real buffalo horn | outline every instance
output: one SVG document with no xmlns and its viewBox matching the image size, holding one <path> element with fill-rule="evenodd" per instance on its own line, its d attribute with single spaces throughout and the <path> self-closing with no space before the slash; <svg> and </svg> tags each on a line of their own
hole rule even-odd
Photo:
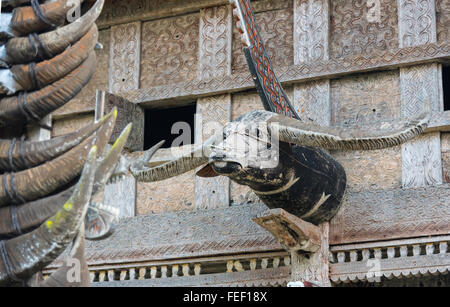
<svg viewBox="0 0 450 307">
<path fill-rule="evenodd" d="M 78 234 L 73 242 L 69 253 L 64 262 L 64 264 L 51 274 L 48 278 L 37 285 L 39 287 L 88 287 L 90 284 L 89 272 L 87 263 L 84 255 L 85 247 L 85 233 L 83 225 L 82 225 Z M 78 262 L 79 266 L 74 267 L 73 262 L 76 258 Z M 79 271 L 75 270 L 79 268 Z M 72 278 L 68 278 L 69 275 Z"/>
<path fill-rule="evenodd" d="M 217 134 L 206 141 L 203 144 L 195 146 L 191 152 L 166 163 L 151 168 L 147 166 L 154 153 L 162 146 L 162 142 L 156 145 L 145 153 L 141 158 L 136 160 L 130 167 L 130 171 L 137 181 L 142 182 L 150 182 L 159 181 L 174 177 L 192 170 L 207 163 L 208 163 L 212 145 L 220 139 L 221 135 Z"/>
<path fill-rule="evenodd" d="M 57 194 L 19 206 L 11 206 L 0 208 L 0 238 L 16 236 L 38 227 L 40 224 L 58 211 L 60 207 L 70 196 L 73 192 L 73 186 Z M 126 127 L 107 154 L 105 158 L 100 160 L 97 164 L 92 193 L 94 195 L 98 192 L 103 189 L 107 181 L 115 169 L 127 139 L 131 130 L 131 124 Z"/>
<path fill-rule="evenodd" d="M 95 22 L 100 14 L 105 0 L 97 0 L 91 9 L 85 14 L 73 22 L 56 30 L 38 35 L 33 34 L 28 37 L 11 38 L 5 45 L 0 47 L 0 61 L 9 65 L 30 63 L 36 61 L 40 58 L 43 60 L 51 58 L 62 52 L 68 47 L 73 44 L 86 34 Z"/>
<path fill-rule="evenodd" d="M 0 100 L 0 127 L 10 124 L 23 125 L 30 121 L 37 121 L 41 119 L 52 112 L 61 107 L 78 94 L 89 81 L 96 69 L 96 57 L 93 50 L 87 59 L 77 68 L 65 77 L 54 83 L 45 87 L 40 90 L 32 92 L 26 95 L 20 94 L 16 96 L 6 97 Z"/>
<path fill-rule="evenodd" d="M 75 8 L 76 1 L 64 0 L 59 0 L 46 3 L 40 5 L 36 2 L 30 6 L 20 7 L 13 10 L 9 27 L 15 36 L 24 36 L 31 33 L 41 33 L 50 29 L 60 26 L 65 22 L 67 13 L 71 10 Z"/>
<path fill-rule="evenodd" d="M 92 145 L 98 146 L 98 152 L 102 152 L 106 146 L 112 133 L 116 117 L 111 115 L 102 125 L 95 134 L 68 152 L 53 160 L 39 166 L 23 171 L 17 173 L 3 174 L 0 178 L 0 207 L 10 204 L 15 204 L 24 203 L 38 199 L 50 194 L 65 186 L 75 179 L 80 173 L 86 160 L 87 153 Z"/>
<path fill-rule="evenodd" d="M 89 55 L 96 45 L 98 38 L 98 33 L 97 26 L 94 24 L 88 32 L 74 45 L 70 47 L 60 54 L 50 60 L 37 63 L 33 63 L 25 65 L 15 65 L 9 69 L 0 70 L 0 94 L 3 88 L 4 93 L 9 95 L 21 91 L 26 91 L 39 89 L 62 78 L 79 66 Z"/>
<path fill-rule="evenodd" d="M 78 233 L 83 222 L 87 209 L 91 195 L 96 163 L 96 150 L 94 146 L 90 151 L 79 182 L 77 187 L 72 196 L 62 207 L 57 214 L 46 221 L 38 228 L 31 232 L 10 240 L 0 242 L 0 286 L 2 286 L 29 279 L 32 275 L 41 270 L 56 259 L 69 245 Z"/>
<path fill-rule="evenodd" d="M 63 154 L 79 144 L 96 131 L 107 117 L 98 122 L 87 126 L 75 132 L 48 140 L 42 141 L 5 140 L 0 140 L 0 173 L 4 172 L 17 171 L 37 166 L 47 161 L 49 161 Z"/>
</svg>

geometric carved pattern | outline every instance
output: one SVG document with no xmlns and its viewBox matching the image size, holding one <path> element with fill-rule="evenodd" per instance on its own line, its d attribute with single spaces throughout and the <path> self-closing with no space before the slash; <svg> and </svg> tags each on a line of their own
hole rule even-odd
<svg viewBox="0 0 450 307">
<path fill-rule="evenodd" d="M 142 38 L 141 87 L 146 88 L 154 86 L 165 85 L 193 80 L 197 78 L 197 65 L 199 38 L 199 13 L 144 22 L 142 32 Z"/>
<path fill-rule="evenodd" d="M 355 193 L 347 193 L 340 211 L 332 220 L 330 226 L 330 244 L 334 245 L 351 243 L 420 237 L 436 235 L 444 235 L 450 233 L 450 208 L 449 204 L 450 194 L 450 184 L 441 186 L 410 189 L 401 189 L 370 191 Z"/>
<path fill-rule="evenodd" d="M 293 56 L 293 9 L 292 0 L 277 1 L 284 6 L 273 10 L 269 10 L 258 12 L 257 8 L 254 9 L 256 22 L 260 32 L 266 51 L 273 66 L 277 73 L 281 67 L 290 66 L 294 63 Z M 249 74 L 246 60 L 244 54 L 241 39 L 241 35 L 238 31 L 234 22 L 233 23 L 232 61 L 232 70 L 233 74 L 240 73 L 245 73 Z M 270 3 L 275 2 L 274 0 L 260 2 Z M 270 5 L 267 9 L 273 9 Z"/>
<path fill-rule="evenodd" d="M 329 4 L 328 0 L 295 0 L 294 5 L 294 44 L 295 64 L 299 64 L 305 62 L 309 62 L 319 60 L 328 60 L 329 20 Z"/>
<path fill-rule="evenodd" d="M 351 55 L 366 54 L 398 48 L 398 37 L 397 30 L 398 26 L 397 7 L 397 1 L 387 0 L 370 0 L 364 1 L 342 0 L 340 1 L 331 1 L 331 45 L 330 43 L 331 55 L 334 58 L 339 58 Z"/>
<path fill-rule="evenodd" d="M 197 133 L 201 133 L 201 141 L 199 138 L 197 142 L 205 141 L 214 134 L 218 132 L 214 129 L 222 129 L 226 123 L 230 122 L 231 106 L 231 94 L 226 94 L 224 95 L 216 96 L 204 98 L 200 98 L 197 103 L 197 114 L 201 114 L 202 118 L 202 125 L 203 131 L 197 131 Z M 228 177 L 222 176 L 214 178 L 201 178 L 196 175 L 195 184 L 195 209 L 214 209 L 222 207 L 228 207 L 230 203 L 230 180 Z"/>
<path fill-rule="evenodd" d="M 140 62 L 141 34 L 141 23 L 138 22 L 116 26 L 111 27 L 111 40 L 110 73 L 109 87 L 111 93 L 124 92 L 134 90 L 139 88 Z"/>
<path fill-rule="evenodd" d="M 231 74 L 231 43 L 232 19 L 231 6 L 227 5 L 228 6 L 223 6 L 204 9 L 200 10 L 200 30 L 198 79 L 202 80 Z"/>
<path fill-rule="evenodd" d="M 421 136 L 412 141 L 402 145 L 402 177 L 403 187 L 408 188 L 440 184 L 443 182 L 442 169 L 442 158 L 441 153 L 440 132 Z M 402 116 L 408 118 L 425 111 L 427 106 L 423 104 L 429 99 L 432 105 L 433 112 L 440 112 L 441 108 L 438 74 L 439 66 L 436 64 L 431 64 L 400 69 L 402 109 Z"/>
<path fill-rule="evenodd" d="M 336 59 L 331 58 L 329 61 L 317 61 L 313 63 L 304 63 L 300 65 L 279 66 L 274 65 L 276 73 L 282 83 L 286 82 L 291 83 L 300 81 L 311 78 L 330 78 L 338 75 L 347 74 L 351 74 L 363 71 L 399 66 L 409 63 L 420 63 L 424 61 L 448 59 L 450 56 L 450 42 L 404 48 L 400 48 L 378 52 Z M 241 73 L 234 73 L 230 76 L 225 76 L 204 81 L 194 80 L 176 84 L 170 84 L 170 86 L 159 86 L 150 88 L 143 85 L 140 90 L 130 92 L 126 94 L 125 98 L 135 103 L 148 102 L 157 102 L 176 98 L 181 99 L 184 97 L 191 100 L 193 95 L 213 95 L 225 92 L 236 92 L 254 88 L 254 83 L 248 71 Z"/>
<path fill-rule="evenodd" d="M 436 9 L 435 0 L 398 0 L 399 6 L 399 44 L 400 48 L 427 44 L 436 42 Z"/>
</svg>

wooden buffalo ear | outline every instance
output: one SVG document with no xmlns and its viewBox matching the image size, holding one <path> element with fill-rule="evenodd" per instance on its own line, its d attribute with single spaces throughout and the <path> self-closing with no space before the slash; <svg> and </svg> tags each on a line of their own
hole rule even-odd
<svg viewBox="0 0 450 307">
<path fill-rule="evenodd" d="M 216 173 L 210 164 L 207 164 L 207 165 L 197 172 L 196 175 L 203 178 L 211 178 L 220 176 L 220 175 Z"/>
</svg>

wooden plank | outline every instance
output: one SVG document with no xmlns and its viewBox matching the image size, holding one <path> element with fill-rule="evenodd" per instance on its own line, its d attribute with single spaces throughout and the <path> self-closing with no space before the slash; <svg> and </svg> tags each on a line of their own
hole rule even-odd
<svg viewBox="0 0 450 307">
<path fill-rule="evenodd" d="M 109 90 L 114 93 L 139 89 L 140 69 L 141 24 L 141 22 L 135 22 L 111 27 L 110 65 L 109 72 Z M 120 207 L 120 218 L 135 216 L 136 200 L 136 180 L 131 175 L 121 180 L 105 186 L 104 201 L 105 206 Z M 124 111 L 117 123 L 117 131 L 122 128 L 127 124 L 130 109 L 128 107 L 136 108 L 134 105 L 125 103 L 126 99 L 124 100 L 116 101 L 112 103 Z M 142 139 L 139 133 L 143 131 L 143 113 L 137 113 L 141 115 L 135 123 L 139 122 L 141 126 L 135 127 L 138 137 L 129 141 L 130 147 L 142 148 Z M 103 107 L 97 105 L 97 110 L 102 110 L 106 112 L 111 108 L 110 97 L 104 101 Z"/>
<path fill-rule="evenodd" d="M 420 136 L 412 141 L 402 145 L 402 181 L 403 187 L 407 188 L 441 184 L 443 183 L 442 172 L 442 162 L 440 138 L 440 133 L 436 132 Z M 402 115 L 405 117 L 413 117 L 414 115 L 424 111 L 428 107 L 424 104 L 430 100 L 433 112 L 438 113 L 441 111 L 443 105 L 439 89 L 439 78 L 438 80 L 440 66 L 436 64 L 416 66 L 408 68 L 402 68 L 400 71 L 401 87 Z"/>
<path fill-rule="evenodd" d="M 400 48 L 421 45 L 432 43 L 435 43 L 437 39 L 436 26 L 436 4 L 435 0 L 398 0 L 399 31 L 399 44 Z"/>
<path fill-rule="evenodd" d="M 410 189 L 398 189 L 348 193 L 345 198 L 339 212 L 332 220 L 330 226 L 330 244 L 333 245 L 386 240 L 448 234 L 450 230 L 450 184 L 433 187 L 426 187 Z"/>
<path fill-rule="evenodd" d="M 319 227 L 305 221 L 289 213 L 282 209 L 275 209 L 262 213 L 252 220 L 271 233 L 280 243 L 287 250 L 293 252 L 303 251 L 312 252 L 317 252 L 321 246 L 321 231 Z"/>
<path fill-rule="evenodd" d="M 197 114 L 201 114 L 202 126 L 200 133 L 201 140 L 197 142 L 205 141 L 217 131 L 211 129 L 222 129 L 225 124 L 230 121 L 231 113 L 231 95 L 222 95 L 203 99 L 199 99 L 197 105 Z M 222 176 L 214 178 L 201 178 L 197 176 L 195 178 L 195 207 L 198 209 L 211 209 L 230 206 L 230 180 L 228 177 Z"/>
<path fill-rule="evenodd" d="M 111 93 L 126 92 L 131 90 L 135 90 L 139 88 L 140 71 L 141 39 L 141 22 L 135 22 L 111 27 L 110 65 L 109 80 L 109 89 Z"/>
<path fill-rule="evenodd" d="M 232 50 L 232 13 L 230 4 L 224 6 L 208 8 L 200 10 L 200 26 L 199 59 L 197 76 L 199 80 L 206 80 L 222 76 L 227 76 L 231 75 L 232 60 L 231 56 Z M 200 131 L 196 131 L 196 144 L 205 141 L 225 125 L 231 120 L 231 94 L 198 99 L 197 104 L 197 114 L 201 116 L 201 124 Z M 223 207 L 228 207 L 230 204 L 230 179 L 224 176 L 213 178 L 202 178 L 195 176 L 195 209 L 211 209 Z"/>
<path fill-rule="evenodd" d="M 323 61 L 317 61 L 313 63 L 304 63 L 300 65 L 292 65 L 276 68 L 278 76 L 283 85 L 310 81 L 323 78 L 327 79 L 341 76 L 370 71 L 391 69 L 431 62 L 444 62 L 450 60 L 450 43 L 444 42 L 442 43 L 425 45 L 405 48 L 389 49 L 382 52 L 371 53 Z M 135 103 L 142 103 L 147 106 L 152 107 L 162 106 L 168 101 L 191 101 L 196 98 L 228 93 L 235 93 L 254 88 L 254 83 L 248 71 L 207 80 L 195 80 L 166 85 L 149 87 L 148 85 L 138 90 L 121 94 L 126 98 Z"/>
</svg>

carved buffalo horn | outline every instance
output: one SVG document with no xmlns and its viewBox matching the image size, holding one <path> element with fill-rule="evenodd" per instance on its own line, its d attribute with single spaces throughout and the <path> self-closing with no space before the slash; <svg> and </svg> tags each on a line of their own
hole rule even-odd
<svg viewBox="0 0 450 307">
<path fill-rule="evenodd" d="M 96 133 L 74 148 L 70 151 L 53 160 L 39 166 L 23 171 L 17 173 L 3 174 L 0 178 L 0 207 L 10 204 L 26 203 L 46 196 L 67 185 L 79 175 L 86 160 L 86 156 L 91 146 L 96 145 L 98 148 L 98 152 L 102 152 L 110 138 L 115 124 L 116 117 L 112 116 L 106 120 Z"/>
<path fill-rule="evenodd" d="M 94 24 L 88 32 L 74 45 L 70 47 L 60 54 L 50 60 L 41 62 L 36 64 L 26 65 L 16 65 L 9 69 L 0 70 L 0 93 L 11 95 L 19 91 L 26 91 L 39 89 L 62 78 L 78 67 L 89 55 L 96 45 L 98 38 L 98 33 L 97 26 Z"/>
<path fill-rule="evenodd" d="M 57 214 L 46 221 L 38 228 L 31 232 L 10 240 L 0 242 L 0 285 L 6 285 L 23 280 L 26 280 L 49 264 L 64 251 L 73 240 L 79 231 L 86 213 L 91 195 L 94 178 L 97 151 L 95 147 L 90 150 L 79 182 L 77 187 L 72 196 L 62 207 Z"/>
<path fill-rule="evenodd" d="M 130 167 L 130 171 L 137 180 L 141 182 L 150 182 L 159 181 L 174 177 L 187 172 L 205 164 L 208 163 L 211 150 L 211 146 L 221 139 L 221 135 L 217 134 L 206 141 L 203 144 L 195 146 L 191 152 L 178 158 L 160 165 L 151 168 L 147 166 L 151 158 L 154 154 L 162 145 L 161 142 L 149 150 L 139 159 L 134 162 Z"/>
<path fill-rule="evenodd" d="M 96 58 L 95 53 L 93 50 L 87 59 L 77 68 L 65 77 L 54 83 L 43 88 L 43 89 L 24 95 L 6 97 L 0 100 L 0 127 L 11 124 L 22 125 L 32 121 L 38 121 L 65 104 L 79 93 L 89 81 L 96 69 Z"/>
<path fill-rule="evenodd" d="M 65 22 L 67 13 L 75 7 L 76 2 L 67 0 L 59 0 L 46 3 L 40 5 L 36 2 L 31 4 L 31 6 L 19 7 L 13 10 L 11 16 L 5 16 L 10 18 L 9 26 L 8 30 L 16 36 L 24 36 L 31 33 L 41 33 L 50 29 L 60 26 Z M 80 3 L 84 1 L 81 0 Z"/>
<path fill-rule="evenodd" d="M 9 65 L 29 63 L 35 61 L 37 56 L 43 59 L 49 59 L 64 51 L 68 47 L 73 44 L 86 34 L 92 26 L 100 14 L 105 0 L 97 0 L 96 2 L 88 12 L 74 22 L 50 32 L 48 32 L 38 35 L 32 35 L 28 37 L 13 38 L 8 41 L 4 46 L 0 47 L 0 61 Z"/>
<path fill-rule="evenodd" d="M 70 196 L 73 192 L 73 187 L 68 189 L 57 194 L 22 205 L 17 207 L 11 206 L 0 208 L 0 220 L 3 221 L 0 225 L 0 238 L 5 237 L 10 237 L 33 230 L 58 211 L 60 207 Z M 131 123 L 125 129 L 109 151 L 104 159 L 100 159 L 96 168 L 92 193 L 93 196 L 98 192 L 103 189 L 107 181 L 111 176 L 117 164 L 128 137 L 131 130 Z"/>
<path fill-rule="evenodd" d="M 333 150 L 369 150 L 382 149 L 403 144 L 421 134 L 427 127 L 431 117 L 431 112 L 428 111 L 413 119 L 400 119 L 388 121 L 362 127 L 351 128 L 331 127 L 324 127 L 313 124 L 300 121 L 280 115 L 275 115 L 268 121 L 269 129 L 273 132 L 279 130 L 279 141 L 305 146 L 316 147 Z"/>
<path fill-rule="evenodd" d="M 76 132 L 48 140 L 39 142 L 15 140 L 0 140 L 0 172 L 6 172 L 23 170 L 29 168 L 34 167 L 59 156 L 70 150 L 74 147 L 78 145 L 97 130 L 107 118 L 114 115 L 110 114 L 100 121 L 85 127 Z"/>
</svg>

